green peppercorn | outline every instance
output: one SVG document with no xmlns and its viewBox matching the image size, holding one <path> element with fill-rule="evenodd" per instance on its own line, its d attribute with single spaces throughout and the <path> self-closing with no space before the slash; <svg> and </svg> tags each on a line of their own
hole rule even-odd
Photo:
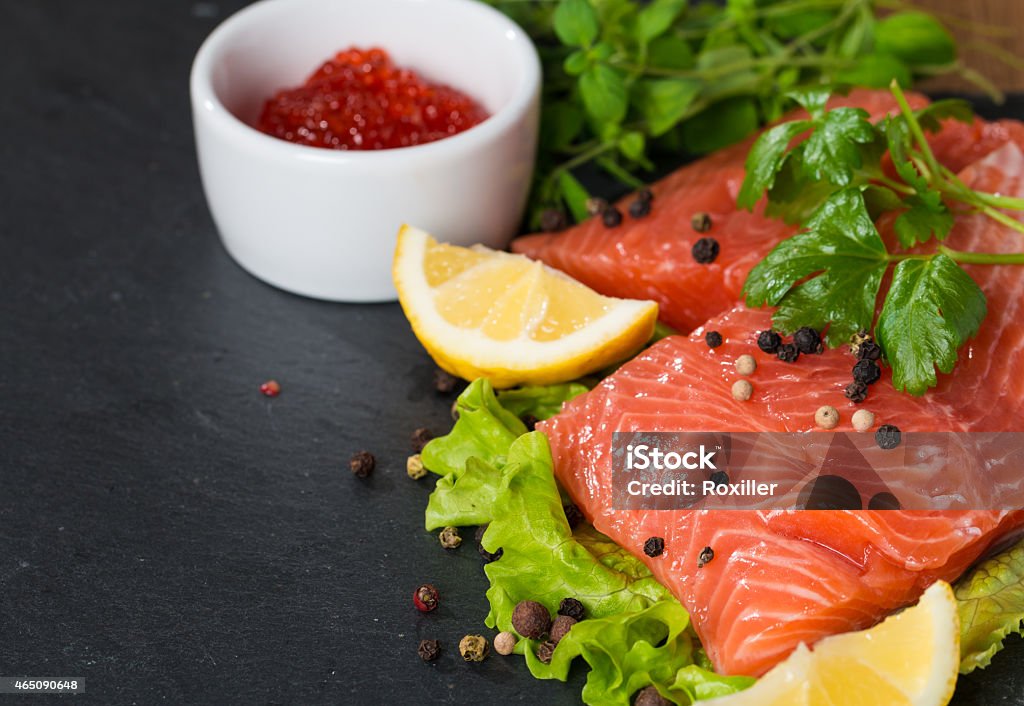
<svg viewBox="0 0 1024 706">
<path fill-rule="evenodd" d="M 481 662 L 486 658 L 489 652 L 489 648 L 488 641 L 483 636 L 477 635 L 466 635 L 461 640 L 459 644 L 459 651 L 463 658 L 467 662 Z"/>
</svg>

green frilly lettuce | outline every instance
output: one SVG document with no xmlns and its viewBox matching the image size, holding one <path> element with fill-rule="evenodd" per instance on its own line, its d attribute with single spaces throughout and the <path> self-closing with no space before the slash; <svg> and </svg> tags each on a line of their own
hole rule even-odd
<svg viewBox="0 0 1024 706">
<path fill-rule="evenodd" d="M 1009 550 L 982 563 L 957 583 L 955 590 L 961 624 L 961 674 L 988 666 L 996 652 L 1002 649 L 1005 638 L 1014 633 L 1024 635 L 1024 540 Z"/>
<path fill-rule="evenodd" d="M 487 551 L 503 550 L 501 558 L 486 565 L 490 611 L 485 621 L 489 627 L 510 631 L 513 607 L 524 598 L 539 601 L 554 613 L 565 596 L 579 599 L 586 608 L 588 618 L 575 626 L 559 643 L 548 665 L 535 656 L 537 641 L 522 639 L 516 649 L 536 678 L 566 680 L 572 661 L 579 656 L 592 667 L 582 697 L 590 705 L 627 706 L 634 692 L 653 683 L 663 695 L 679 704 L 730 693 L 748 686 L 754 680 L 742 677 L 724 677 L 714 673 L 699 647 L 683 606 L 652 576 L 644 564 L 587 524 L 571 531 L 563 507 L 563 499 L 554 478 L 551 453 L 545 436 L 538 432 L 528 433 L 518 415 L 529 414 L 541 418 L 557 412 L 563 401 L 587 389 L 580 385 L 531 388 L 518 394 L 502 393 L 501 404 L 486 380 L 477 380 L 465 390 L 458 400 L 459 419 L 451 433 L 428 443 L 423 452 L 424 466 L 440 476 L 426 511 L 426 528 L 489 524 L 481 542 Z"/>
</svg>

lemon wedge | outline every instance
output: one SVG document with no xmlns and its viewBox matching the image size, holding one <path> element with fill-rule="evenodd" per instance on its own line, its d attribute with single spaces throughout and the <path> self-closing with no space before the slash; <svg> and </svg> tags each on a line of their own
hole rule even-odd
<svg viewBox="0 0 1024 706">
<path fill-rule="evenodd" d="M 822 640 L 810 651 L 803 643 L 783 662 L 777 665 L 748 690 L 702 703 L 713 706 L 943 706 L 949 702 L 954 692 L 959 662 L 959 622 L 954 595 L 948 583 L 938 581 L 925 592 L 917 605 L 892 616 L 871 629 L 834 636 Z"/>
<path fill-rule="evenodd" d="M 476 246 L 465 248 L 436 242 L 428 233 L 405 225 L 400 230 L 393 265 L 393 277 L 403 309 L 418 339 L 443 370 L 469 380 L 485 376 L 498 389 L 521 384 L 547 384 L 572 380 L 619 361 L 640 349 L 653 333 L 658 310 L 655 302 L 618 299 L 602 296 L 564 274 L 525 257 Z"/>
</svg>

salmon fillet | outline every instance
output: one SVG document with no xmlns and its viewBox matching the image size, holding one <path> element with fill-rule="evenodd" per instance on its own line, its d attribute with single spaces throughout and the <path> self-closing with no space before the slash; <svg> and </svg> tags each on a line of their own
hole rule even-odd
<svg viewBox="0 0 1024 706">
<path fill-rule="evenodd" d="M 561 233 L 527 235 L 512 242 L 512 250 L 555 267 L 603 294 L 618 297 L 658 301 L 662 321 L 685 333 L 729 308 L 739 299 L 748 272 L 779 242 L 796 231 L 778 220 L 765 218 L 760 205 L 753 213 L 736 209 L 736 198 L 745 174 L 744 163 L 754 137 L 681 168 L 652 186 L 656 201 L 650 215 L 639 220 L 626 217 L 618 228 L 606 228 L 599 218 L 592 218 Z M 1010 140 L 1024 146 L 1024 126 L 1015 121 L 987 122 L 978 119 L 971 125 L 948 121 L 941 132 L 931 137 L 937 158 L 956 172 Z M 876 120 L 897 107 L 889 91 L 858 90 L 845 97 L 833 97 L 829 107 L 851 106 L 863 108 Z M 707 234 L 720 243 L 720 254 L 712 264 L 695 263 L 690 250 L 701 236 L 691 225 L 692 216 L 699 212 L 709 213 L 713 226 Z M 908 97 L 914 108 L 924 107 L 928 101 L 924 96 L 912 94 Z M 618 205 L 626 214 L 628 198 Z M 802 117 L 798 112 L 785 119 Z"/>
<path fill-rule="evenodd" d="M 737 305 L 687 336 L 674 336 L 657 343 L 590 392 L 568 403 L 560 414 L 538 426 L 550 439 L 558 479 L 594 526 L 639 557 L 687 608 L 706 651 L 721 673 L 760 675 L 787 656 L 800 642 L 813 643 L 827 635 L 866 627 L 914 600 L 936 579 L 952 580 L 1008 533 L 1024 525 L 1024 512 L 850 511 L 624 511 L 612 509 L 611 435 L 617 431 L 813 431 L 815 409 L 828 403 L 841 411 L 840 430 L 851 430 L 850 417 L 857 407 L 843 396 L 855 360 L 847 350 L 834 349 L 787 364 L 757 349 L 756 333 L 771 327 L 770 312 Z M 940 376 L 940 385 L 922 398 L 895 392 L 888 369 L 861 406 L 876 413 L 878 424 L 893 423 L 905 431 L 1021 431 L 1024 426 L 1024 377 L 1014 374 L 1024 367 L 1024 273 L 1020 267 L 973 267 L 969 271 L 987 295 L 990 313 L 978 336 L 967 345 L 953 374 Z M 968 185 L 1005 194 L 1024 194 L 1024 153 L 1011 142 L 961 173 Z M 1019 239 L 991 220 L 976 216 L 959 219 L 947 242 L 952 248 L 1001 252 L 1019 250 Z M 729 390 L 738 377 L 732 363 L 742 353 L 757 358 L 754 398 L 737 403 Z M 665 538 L 665 554 L 653 559 L 641 552 L 646 539 L 654 535 Z M 706 330 L 718 330 L 726 343 L 711 350 L 702 339 Z M 698 555 L 710 545 L 715 559 L 698 570 Z"/>
</svg>

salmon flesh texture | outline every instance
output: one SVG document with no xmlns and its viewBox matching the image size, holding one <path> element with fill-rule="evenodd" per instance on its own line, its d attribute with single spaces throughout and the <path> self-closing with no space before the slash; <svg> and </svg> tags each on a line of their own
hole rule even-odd
<svg viewBox="0 0 1024 706">
<path fill-rule="evenodd" d="M 651 347 L 590 392 L 568 403 L 560 414 L 538 426 L 550 439 L 558 479 L 595 527 L 635 554 L 684 604 L 710 658 L 721 673 L 757 675 L 783 660 L 801 641 L 811 644 L 828 635 L 866 627 L 913 601 L 935 580 L 953 580 L 1005 535 L 1024 525 L 1024 511 L 665 511 L 617 511 L 612 508 L 610 448 L 614 431 L 813 431 L 814 413 L 823 404 L 841 411 L 840 431 L 851 431 L 850 417 L 859 406 L 875 412 L 878 424 L 893 423 L 905 431 L 1023 431 L 1024 377 L 1014 374 L 1024 368 L 1024 274 L 1019 266 L 967 266 L 987 296 L 989 313 L 978 336 L 965 346 L 953 374 L 940 376 L 939 386 L 920 398 L 895 391 L 888 368 L 862 405 L 853 405 L 843 394 L 855 362 L 848 350 L 834 349 L 787 364 L 757 349 L 757 333 L 771 327 L 771 312 L 734 305 L 685 337 L 673 336 Z M 1024 153 L 1011 139 L 960 174 L 974 188 L 998 193 L 1024 195 Z M 999 252 L 1019 251 L 1019 238 L 999 224 L 979 215 L 960 217 L 946 243 L 954 249 Z M 759 366 L 751 379 L 755 394 L 749 402 L 734 401 L 730 387 L 738 377 L 732 362 L 741 354 L 753 354 Z M 665 539 L 665 554 L 651 559 L 641 551 L 645 540 L 654 535 Z M 720 331 L 725 343 L 713 350 L 703 340 L 706 330 Z M 698 555 L 710 545 L 715 559 L 698 569 Z M 686 317 L 695 315 L 695 306 L 685 303 Z M 959 160 L 971 151 L 958 145 Z"/>
<path fill-rule="evenodd" d="M 655 300 L 660 304 L 660 319 L 681 332 L 687 332 L 738 302 L 747 273 L 776 245 L 797 229 L 763 215 L 762 205 L 753 212 L 736 209 L 736 198 L 745 174 L 744 161 L 753 141 L 753 137 L 683 167 L 651 186 L 655 197 L 650 215 L 635 220 L 626 215 L 619 227 L 607 228 L 599 218 L 591 218 L 561 233 L 528 235 L 513 241 L 512 250 L 559 269 L 603 294 L 626 298 Z M 956 172 L 1012 139 L 1024 146 L 1024 126 L 1015 121 L 987 122 L 977 118 L 971 125 L 947 120 L 941 132 L 929 137 L 937 157 Z M 845 97 L 837 96 L 830 101 L 830 107 L 850 106 L 864 108 L 875 120 L 897 109 L 889 91 L 855 90 Z M 717 239 L 721 252 L 712 264 L 699 264 L 690 253 L 697 239 L 707 236 Z M 713 225 L 707 233 L 697 233 L 691 222 L 694 215 L 707 212 Z M 907 94 L 912 107 L 921 108 L 929 102 L 919 94 Z M 618 205 L 624 214 L 628 213 L 629 196 Z M 798 112 L 785 119 L 803 117 Z"/>
</svg>

